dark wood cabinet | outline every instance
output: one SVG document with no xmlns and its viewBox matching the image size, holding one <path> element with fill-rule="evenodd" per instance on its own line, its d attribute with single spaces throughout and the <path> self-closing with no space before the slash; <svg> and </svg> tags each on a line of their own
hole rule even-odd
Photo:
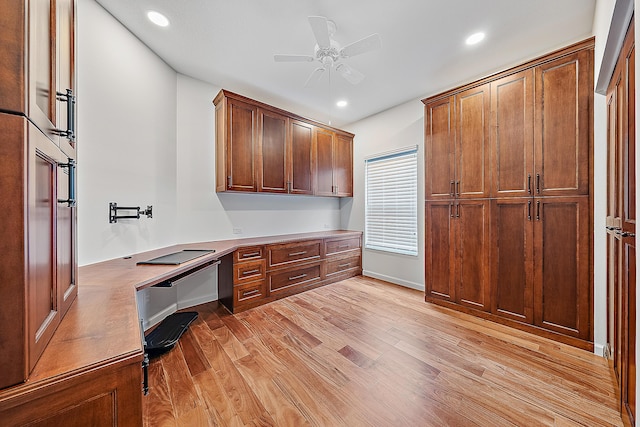
<svg viewBox="0 0 640 427">
<path fill-rule="evenodd" d="M 352 149 L 353 135 L 312 121 L 222 89 L 214 99 L 216 127 L 216 192 L 232 191 L 259 192 L 348 197 L 353 195 L 353 158 Z"/>
<path fill-rule="evenodd" d="M 445 201 L 427 202 L 426 213 L 427 254 L 426 275 L 426 293 L 428 297 L 442 299 L 485 311 L 489 310 L 490 295 L 488 262 L 489 246 L 489 200 L 475 200 Z"/>
<path fill-rule="evenodd" d="M 592 302 L 593 298 L 592 253 L 590 231 L 593 222 L 591 189 L 593 152 L 592 120 L 593 108 L 593 38 L 497 74 L 424 100 L 425 107 L 426 299 L 588 349 L 593 349 Z"/>
<path fill-rule="evenodd" d="M 489 198 L 490 173 L 489 168 L 489 130 L 490 93 L 488 85 L 481 85 L 444 98 L 431 101 L 425 105 L 425 134 L 427 170 L 431 171 L 426 180 L 426 200 L 458 198 Z"/>
<path fill-rule="evenodd" d="M 75 0 L 55 1 L 9 1 L 4 5 L 0 28 L 0 41 L 3 46 L 3 61 L 0 67 L 0 114 L 0 126 L 4 135 L 0 159 L 0 192 L 8 200 L 0 224 L 10 238 L 4 238 L 1 247 L 4 258 L 0 266 L 0 275 L 3 279 L 3 299 L 0 314 L 0 340 L 4 352 L 0 362 L 0 389 L 19 383 L 27 379 L 58 326 L 77 295 L 76 212 L 74 196 L 75 159 L 75 113 L 73 97 L 69 100 L 71 109 L 67 110 L 67 102 L 62 102 L 68 92 L 75 94 Z"/>
</svg>

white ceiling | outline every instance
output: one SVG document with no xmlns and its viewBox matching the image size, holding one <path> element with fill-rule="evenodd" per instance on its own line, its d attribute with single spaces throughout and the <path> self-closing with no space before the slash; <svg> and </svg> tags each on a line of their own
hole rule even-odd
<svg viewBox="0 0 640 427">
<path fill-rule="evenodd" d="M 178 72 L 319 121 L 342 126 L 410 100 L 420 99 L 503 69 L 590 36 L 596 0 L 229 0 L 96 0 L 110 13 Z M 315 88 L 304 88 L 305 82 L 318 63 L 275 63 L 273 54 L 313 54 L 315 40 L 306 17 L 312 15 L 326 16 L 337 24 L 335 39 L 343 46 L 374 33 L 379 33 L 383 44 L 381 50 L 346 59 L 347 63 L 366 75 L 365 80 L 355 87 L 337 75 L 332 75 L 330 86 L 326 79 Z M 172 23 L 168 28 L 157 27 L 146 19 L 146 11 L 153 9 L 165 14 Z M 478 46 L 465 46 L 464 39 L 476 31 L 484 31 L 488 36 Z M 349 105 L 342 110 L 334 105 L 339 98 L 348 99 Z"/>
</svg>

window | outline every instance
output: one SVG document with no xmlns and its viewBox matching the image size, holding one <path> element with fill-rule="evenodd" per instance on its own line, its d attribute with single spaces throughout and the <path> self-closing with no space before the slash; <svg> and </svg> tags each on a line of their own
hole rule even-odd
<svg viewBox="0 0 640 427">
<path fill-rule="evenodd" d="M 399 151 L 378 156 L 365 160 L 365 248 L 417 256 L 417 146 Z"/>
</svg>

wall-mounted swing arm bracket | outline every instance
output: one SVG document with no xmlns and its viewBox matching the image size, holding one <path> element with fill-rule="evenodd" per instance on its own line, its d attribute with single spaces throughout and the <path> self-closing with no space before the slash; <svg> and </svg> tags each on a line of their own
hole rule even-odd
<svg viewBox="0 0 640 427">
<path fill-rule="evenodd" d="M 153 206 L 148 206 L 143 210 L 139 207 L 125 207 L 117 206 L 117 203 L 113 202 L 109 202 L 109 223 L 117 223 L 119 219 L 140 219 L 141 215 L 145 215 L 148 219 L 153 217 L 152 212 Z M 118 215 L 118 211 L 135 211 L 135 214 L 127 215 Z"/>
</svg>

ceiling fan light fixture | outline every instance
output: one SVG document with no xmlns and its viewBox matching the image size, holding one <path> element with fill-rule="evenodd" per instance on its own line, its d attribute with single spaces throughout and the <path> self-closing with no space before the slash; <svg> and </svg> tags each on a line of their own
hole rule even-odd
<svg viewBox="0 0 640 427">
<path fill-rule="evenodd" d="M 477 32 L 467 37 L 467 38 L 465 42 L 467 45 L 474 45 L 482 41 L 485 37 L 485 33 L 483 32 Z"/>
<path fill-rule="evenodd" d="M 170 22 L 168 18 L 164 15 L 159 12 L 151 10 L 147 12 L 147 17 L 150 21 L 156 25 L 161 27 L 165 27 L 169 26 Z"/>
</svg>

